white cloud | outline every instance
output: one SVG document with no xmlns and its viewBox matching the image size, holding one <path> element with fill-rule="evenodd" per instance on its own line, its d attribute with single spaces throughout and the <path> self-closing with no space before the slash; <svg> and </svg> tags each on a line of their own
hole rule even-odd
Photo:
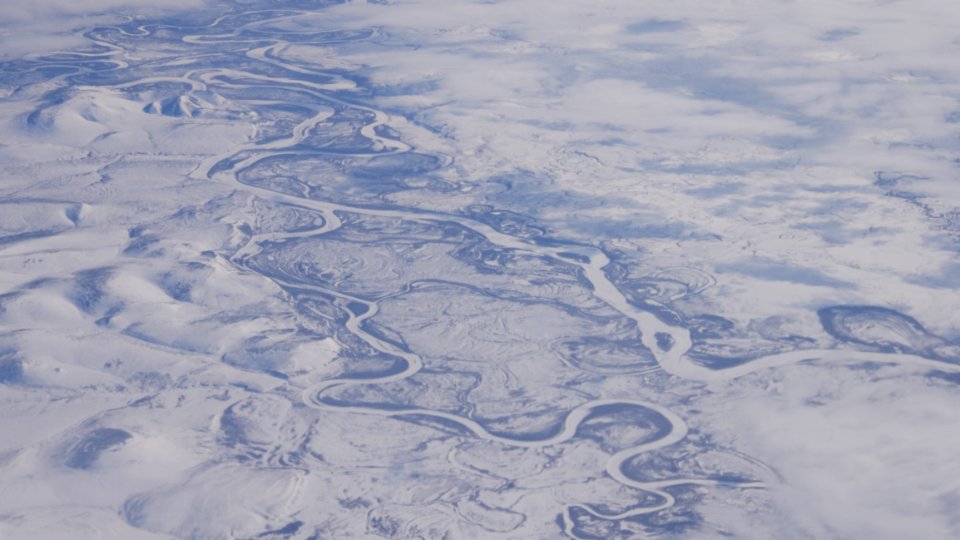
<svg viewBox="0 0 960 540">
<path fill-rule="evenodd" d="M 777 537 L 803 537 L 797 531 L 818 538 L 952 538 L 960 534 L 956 519 L 960 489 L 960 466 L 955 457 L 960 448 L 960 437 L 944 427 L 953 424 L 960 401 L 953 385 L 928 381 L 922 373 L 913 376 L 906 370 L 889 366 L 874 373 L 823 364 L 815 366 L 796 366 L 765 378 L 765 387 L 758 387 L 755 381 L 735 383 L 720 394 L 736 398 L 711 410 L 710 428 L 736 441 L 737 448 L 773 466 L 783 479 L 771 488 L 771 495 L 783 517 Z"/>
<path fill-rule="evenodd" d="M 705 267 L 755 256 L 819 268 L 828 276 L 859 285 L 843 293 L 844 301 L 908 306 L 948 329 L 960 319 L 936 300 L 951 292 L 902 283 L 903 266 L 925 259 L 943 261 L 954 254 L 931 243 L 930 220 L 920 209 L 884 196 L 884 190 L 873 186 L 875 170 L 896 171 L 922 177 L 911 185 L 939 212 L 960 206 L 955 160 L 960 148 L 960 123 L 947 121 L 960 110 L 960 77 L 954 60 L 960 50 L 952 23 L 960 14 L 960 3 L 942 0 L 915 3 L 866 1 L 851 3 L 745 1 L 733 5 L 697 2 L 545 2 L 538 0 L 486 3 L 421 0 L 384 5 L 349 3 L 303 19 L 337 27 L 378 27 L 397 47 L 346 48 L 345 58 L 368 67 L 371 80 L 386 87 L 421 84 L 408 95 L 393 93 L 378 100 L 386 107 L 397 107 L 427 125 L 441 128 L 454 148 L 460 177 L 494 176 L 524 171 L 587 199 L 608 199 L 599 214 L 644 216 L 637 208 L 653 208 L 660 221 L 688 224 L 722 239 L 676 247 L 670 238 L 651 250 L 674 263 Z M 758 294 L 742 303 L 770 315 L 831 301 L 812 290 L 801 296 Z M 721 294 L 751 294 L 757 287 L 728 274 L 713 293 L 724 309 L 740 311 Z M 803 226 L 826 220 L 873 237 L 850 237 L 851 247 L 835 243 L 838 236 Z M 686 195 L 687 190 L 733 182 L 743 185 L 739 193 L 705 200 Z M 623 249 L 645 249 L 658 240 L 624 240 Z M 568 226 L 569 209 L 557 208 L 553 227 Z M 917 251 L 920 258 L 899 258 L 898 253 Z M 939 271 L 913 267 L 913 276 Z M 659 24 L 670 31 L 644 31 Z"/>
</svg>

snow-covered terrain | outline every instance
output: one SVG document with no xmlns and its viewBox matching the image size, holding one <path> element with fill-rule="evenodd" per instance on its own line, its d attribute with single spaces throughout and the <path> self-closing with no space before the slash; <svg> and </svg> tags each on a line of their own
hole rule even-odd
<svg viewBox="0 0 960 540">
<path fill-rule="evenodd" d="M 0 538 L 294 538 L 614 538 L 883 539 L 960 537 L 960 69 L 960 4 L 944 0 L 834 2 L 548 1 L 405 0 L 372 2 L 176 0 L 159 7 L 140 0 L 12 0 L 0 14 Z"/>
</svg>

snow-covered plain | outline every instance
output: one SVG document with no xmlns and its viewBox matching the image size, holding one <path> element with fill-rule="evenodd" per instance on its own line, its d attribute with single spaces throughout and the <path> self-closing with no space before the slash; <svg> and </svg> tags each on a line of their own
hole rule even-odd
<svg viewBox="0 0 960 540">
<path fill-rule="evenodd" d="M 940 0 L 831 2 L 570 0 L 338 2 L 177 0 L 159 8 L 141 0 L 15 1 L 0 7 L 0 443 L 0 538 L 634 538 L 960 538 L 960 67 L 960 3 Z"/>
</svg>

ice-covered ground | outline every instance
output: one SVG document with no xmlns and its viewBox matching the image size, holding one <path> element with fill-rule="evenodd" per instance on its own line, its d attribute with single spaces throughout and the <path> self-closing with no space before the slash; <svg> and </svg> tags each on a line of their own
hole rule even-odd
<svg viewBox="0 0 960 540">
<path fill-rule="evenodd" d="M 351 2 L 177 0 L 160 9 L 140 0 L 14 1 L 0 11 L 0 538 L 681 538 L 960 538 L 960 68 L 960 5 L 952 1 L 768 2 L 465 0 Z"/>
</svg>

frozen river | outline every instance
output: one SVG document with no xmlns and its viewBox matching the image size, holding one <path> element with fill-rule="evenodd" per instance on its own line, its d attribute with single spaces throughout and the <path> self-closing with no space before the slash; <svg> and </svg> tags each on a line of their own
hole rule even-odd
<svg viewBox="0 0 960 540">
<path fill-rule="evenodd" d="M 0 536 L 14 538 L 718 538 L 946 538 L 960 535 L 960 393 L 960 276 L 957 174 L 960 72 L 947 61 L 960 42 L 943 17 L 960 15 L 952 4 L 924 1 L 920 9 L 865 3 L 828 16 L 824 7 L 777 5 L 778 17 L 757 14 L 745 3 L 726 11 L 698 10 L 693 3 L 524 2 L 249 3 L 129 17 L 130 6 L 92 20 L 64 15 L 63 30 L 39 24 L 42 8 L 8 11 L 6 40 L 23 40 L 0 63 L 0 433 Z M 883 41 L 892 26 L 926 39 L 895 46 Z"/>
</svg>

